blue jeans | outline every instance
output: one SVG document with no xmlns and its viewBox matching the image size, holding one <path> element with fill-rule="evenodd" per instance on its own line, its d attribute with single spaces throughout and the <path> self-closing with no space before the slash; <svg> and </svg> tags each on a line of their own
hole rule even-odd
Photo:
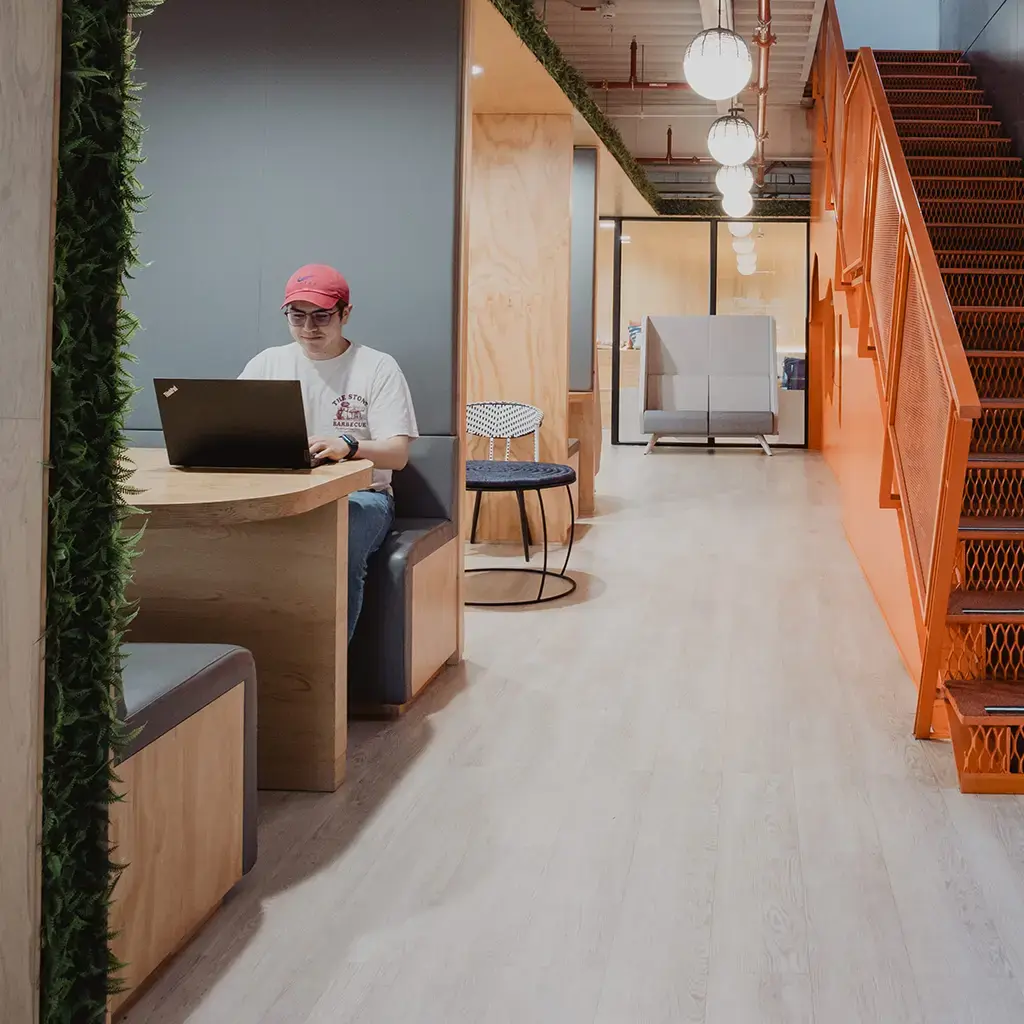
<svg viewBox="0 0 1024 1024">
<path fill-rule="evenodd" d="M 348 639 L 350 643 L 362 608 L 365 580 L 369 558 L 382 544 L 388 533 L 394 518 L 394 499 L 389 493 L 370 491 L 359 491 L 349 495 L 348 564 Z"/>
</svg>

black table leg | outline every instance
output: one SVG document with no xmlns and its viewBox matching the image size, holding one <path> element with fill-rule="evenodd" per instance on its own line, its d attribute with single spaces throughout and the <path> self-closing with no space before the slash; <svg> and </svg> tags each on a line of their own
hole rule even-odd
<svg viewBox="0 0 1024 1024">
<path fill-rule="evenodd" d="M 530 532 L 527 514 L 525 504 L 525 496 L 523 490 L 516 490 L 516 496 L 519 509 L 521 530 L 525 560 L 528 564 L 530 560 Z"/>
<path fill-rule="evenodd" d="M 545 509 L 542 492 L 538 489 L 537 494 L 540 507 L 543 536 L 543 564 L 541 574 L 541 581 L 537 599 L 539 603 L 542 599 L 548 572 L 548 535 Z"/>
<path fill-rule="evenodd" d="M 573 497 L 571 491 L 571 486 L 566 487 L 570 508 L 571 517 L 570 528 L 570 533 L 568 547 L 563 567 L 559 576 L 565 577 L 567 570 L 573 547 L 575 530 L 575 511 Z"/>
<path fill-rule="evenodd" d="M 471 531 L 471 543 L 476 543 L 476 539 L 479 515 L 480 511 L 482 495 L 482 491 L 477 491 L 475 498 L 474 508 Z"/>
</svg>

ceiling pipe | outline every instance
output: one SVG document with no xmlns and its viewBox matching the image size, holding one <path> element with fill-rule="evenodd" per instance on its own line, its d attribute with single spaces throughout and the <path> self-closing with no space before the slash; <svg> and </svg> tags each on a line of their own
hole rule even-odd
<svg viewBox="0 0 1024 1024">
<path fill-rule="evenodd" d="M 755 165 L 755 181 L 758 187 L 763 187 L 766 171 L 765 144 L 768 137 L 767 126 L 767 106 L 769 55 L 770 47 L 776 42 L 776 38 L 771 32 L 771 7 L 770 0 L 758 0 L 758 24 L 754 37 L 754 41 L 758 48 L 757 86 L 757 122 L 755 131 L 757 143 Z"/>
<path fill-rule="evenodd" d="M 635 90 L 639 91 L 650 90 L 689 90 L 689 85 L 683 81 L 652 82 L 640 81 L 637 74 L 638 44 L 635 36 L 630 43 L 630 70 L 629 79 L 625 81 L 591 81 L 587 83 L 589 88 L 604 90 Z"/>
</svg>

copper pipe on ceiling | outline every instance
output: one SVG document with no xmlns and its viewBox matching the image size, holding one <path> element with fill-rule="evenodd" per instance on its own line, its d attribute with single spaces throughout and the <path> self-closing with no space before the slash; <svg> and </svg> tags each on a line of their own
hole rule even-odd
<svg viewBox="0 0 1024 1024">
<path fill-rule="evenodd" d="M 758 187 L 763 186 L 766 171 L 765 144 L 768 136 L 767 127 L 767 106 L 769 55 L 770 47 L 776 42 L 776 38 L 771 32 L 771 7 L 770 0 L 758 0 L 758 24 L 754 37 L 754 41 L 758 48 L 757 84 L 757 121 L 755 130 L 757 142 L 755 165 L 755 180 Z"/>
<path fill-rule="evenodd" d="M 684 90 L 689 89 L 689 85 L 683 81 L 649 82 L 639 80 L 637 70 L 638 44 L 635 36 L 630 43 L 630 73 L 627 81 L 591 81 L 587 83 L 589 88 L 604 90 Z"/>
</svg>

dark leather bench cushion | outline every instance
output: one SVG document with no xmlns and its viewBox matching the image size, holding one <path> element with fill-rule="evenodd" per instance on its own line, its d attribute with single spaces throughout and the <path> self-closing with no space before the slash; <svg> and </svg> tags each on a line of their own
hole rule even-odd
<svg viewBox="0 0 1024 1024">
<path fill-rule="evenodd" d="M 244 684 L 244 760 L 243 871 L 248 872 L 255 863 L 257 852 L 257 706 L 256 673 L 253 657 L 248 650 L 231 645 L 146 643 L 123 645 L 121 649 L 123 689 L 122 717 L 129 733 L 137 733 L 120 753 L 119 760 L 126 760 L 240 684 Z"/>
<path fill-rule="evenodd" d="M 389 534 L 380 550 L 383 555 L 381 560 L 389 572 L 404 572 L 404 567 L 420 562 L 456 536 L 455 524 L 449 520 L 413 518 L 396 518 Z"/>
<path fill-rule="evenodd" d="M 122 755 L 123 760 L 151 743 L 239 684 L 255 677 L 255 668 L 252 656 L 246 649 L 228 645 L 147 643 L 124 645 L 121 650 L 125 724 L 129 731 L 142 730 Z"/>
<path fill-rule="evenodd" d="M 410 568 L 457 537 L 457 528 L 451 520 L 423 519 L 396 519 L 391 532 L 369 562 L 362 612 L 349 650 L 349 700 L 355 708 L 405 704 L 410 698 L 408 690 L 411 673 L 410 631 L 412 590 L 409 581 Z"/>
</svg>

